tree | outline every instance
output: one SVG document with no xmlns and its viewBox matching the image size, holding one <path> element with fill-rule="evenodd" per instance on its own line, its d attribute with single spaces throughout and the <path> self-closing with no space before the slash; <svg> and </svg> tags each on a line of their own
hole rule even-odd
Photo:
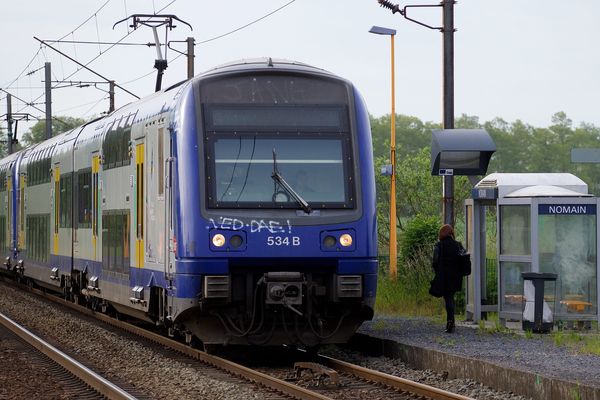
<svg viewBox="0 0 600 400">
<path fill-rule="evenodd" d="M 4 128 L 0 127 L 0 159 L 5 157 L 7 154 L 7 140 L 8 142 L 7 134 L 6 130 Z"/>
<path fill-rule="evenodd" d="M 53 136 L 72 129 L 85 123 L 85 120 L 78 118 L 61 116 L 52 119 L 52 128 Z M 27 147 L 31 145 L 42 141 L 46 139 L 45 134 L 46 125 L 45 120 L 41 120 L 31 127 L 31 129 L 24 134 L 22 138 L 23 146 Z"/>
</svg>

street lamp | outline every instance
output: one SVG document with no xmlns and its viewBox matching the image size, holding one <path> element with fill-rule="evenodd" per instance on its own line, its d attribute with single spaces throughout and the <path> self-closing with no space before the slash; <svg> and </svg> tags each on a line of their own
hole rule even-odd
<svg viewBox="0 0 600 400">
<path fill-rule="evenodd" d="M 442 0 L 437 4 L 429 4 L 407 5 L 402 8 L 388 0 L 377 0 L 381 6 L 390 10 L 393 14 L 398 13 L 408 20 L 422 26 L 433 30 L 437 30 L 443 33 L 443 128 L 446 130 L 454 129 L 454 17 L 454 8 L 455 0 Z M 443 213 L 444 223 L 454 225 L 454 184 L 453 175 L 443 176 L 442 187 L 443 192 L 442 199 Z M 408 10 L 416 8 L 432 8 L 434 7 L 442 7 L 443 11 L 443 26 L 439 27 L 431 26 L 408 16 Z"/>
<path fill-rule="evenodd" d="M 389 35 L 391 39 L 391 123 L 390 146 L 390 159 L 391 163 L 390 184 L 390 213 L 389 217 L 390 221 L 389 236 L 389 268 L 391 277 L 395 281 L 397 278 L 397 256 L 396 223 L 396 190 L 395 186 L 396 172 L 395 114 L 395 77 L 394 73 L 395 69 L 394 58 L 394 38 L 396 34 L 396 30 L 377 26 L 373 26 L 368 32 L 381 35 Z"/>
</svg>

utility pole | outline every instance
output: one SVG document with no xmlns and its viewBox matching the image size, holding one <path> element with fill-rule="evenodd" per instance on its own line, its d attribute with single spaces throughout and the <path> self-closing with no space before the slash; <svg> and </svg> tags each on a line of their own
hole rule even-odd
<svg viewBox="0 0 600 400">
<path fill-rule="evenodd" d="M 108 113 L 114 112 L 115 108 L 115 81 L 110 79 L 109 84 L 109 108 Z"/>
<path fill-rule="evenodd" d="M 189 37 L 186 39 L 187 45 L 187 75 L 188 79 L 190 79 L 194 77 L 194 60 L 195 56 L 194 51 L 195 40 L 193 37 Z"/>
<path fill-rule="evenodd" d="M 443 129 L 454 129 L 454 28 L 454 0 L 443 0 L 442 4 L 443 10 Z M 444 223 L 454 226 L 455 217 L 454 206 L 454 176 L 444 176 L 442 189 L 443 193 L 443 213 Z"/>
<path fill-rule="evenodd" d="M 52 138 L 52 111 L 51 102 L 52 104 L 51 93 L 52 89 L 51 82 L 51 63 L 46 61 L 45 66 L 45 127 L 45 136 L 46 140 Z"/>
<path fill-rule="evenodd" d="M 12 146 L 12 141 L 13 143 L 12 136 L 13 136 L 12 131 L 12 96 L 11 94 L 7 94 L 7 113 L 6 118 L 8 127 L 7 136 L 7 148 L 8 154 L 12 154 L 13 151 Z"/>
</svg>

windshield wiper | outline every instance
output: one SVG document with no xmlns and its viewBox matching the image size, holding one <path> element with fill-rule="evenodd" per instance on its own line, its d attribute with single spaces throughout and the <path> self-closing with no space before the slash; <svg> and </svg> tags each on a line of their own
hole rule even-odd
<svg viewBox="0 0 600 400">
<path fill-rule="evenodd" d="M 311 212 L 311 207 L 306 200 L 305 200 L 297 193 L 293 189 L 287 182 L 279 172 L 277 167 L 276 154 L 275 149 L 273 149 L 273 171 L 271 176 L 274 181 L 283 188 L 286 192 L 290 194 L 307 215 Z"/>
</svg>

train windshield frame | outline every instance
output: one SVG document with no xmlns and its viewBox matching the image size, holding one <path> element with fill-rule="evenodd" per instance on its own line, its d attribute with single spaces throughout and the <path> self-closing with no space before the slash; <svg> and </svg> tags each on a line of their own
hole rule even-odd
<svg viewBox="0 0 600 400">
<path fill-rule="evenodd" d="M 207 209 L 306 209 L 290 189 L 309 204 L 310 209 L 355 209 L 354 157 L 349 109 L 349 92 L 346 82 L 321 77 L 293 74 L 256 74 L 221 77 L 203 82 L 200 91 L 206 187 Z M 275 170 L 280 176 L 274 179 Z"/>
</svg>

